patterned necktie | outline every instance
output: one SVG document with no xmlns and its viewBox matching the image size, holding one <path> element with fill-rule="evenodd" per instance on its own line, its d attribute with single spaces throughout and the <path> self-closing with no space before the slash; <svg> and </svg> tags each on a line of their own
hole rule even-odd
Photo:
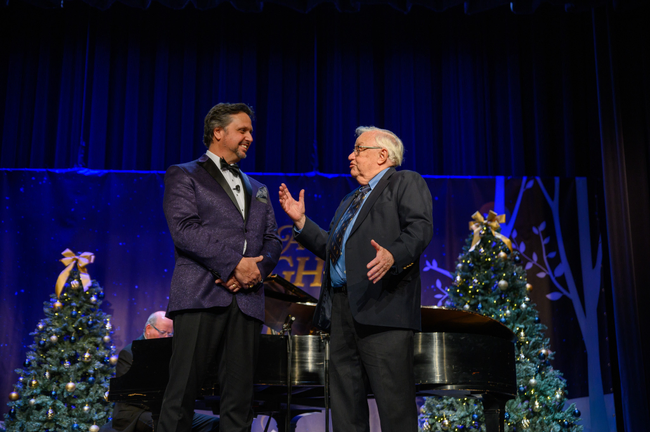
<svg viewBox="0 0 650 432">
<path fill-rule="evenodd" d="M 330 250 L 330 258 L 332 265 L 335 265 L 342 254 L 343 238 L 348 227 L 351 221 L 357 213 L 361 205 L 367 194 L 371 189 L 369 185 L 363 185 L 357 192 L 355 196 L 335 230 L 334 237 Z"/>
<path fill-rule="evenodd" d="M 236 164 L 228 164 L 224 159 L 220 159 L 221 170 L 229 170 L 237 178 L 240 174 L 240 170 L 239 166 L 235 163 Z"/>
</svg>

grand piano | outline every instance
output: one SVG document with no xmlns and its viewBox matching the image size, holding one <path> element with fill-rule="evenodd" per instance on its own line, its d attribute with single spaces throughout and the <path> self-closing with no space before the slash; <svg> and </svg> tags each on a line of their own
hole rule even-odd
<svg viewBox="0 0 650 432">
<path fill-rule="evenodd" d="M 422 306 L 422 331 L 414 335 L 414 366 L 417 396 L 445 396 L 474 398 L 483 401 L 486 432 L 502 432 L 504 428 L 505 403 L 516 395 L 516 379 L 514 345 L 514 334 L 500 322 L 473 312 L 429 306 Z M 329 431 L 329 390 L 328 385 L 329 335 L 317 331 L 312 327 L 311 320 L 317 300 L 277 275 L 273 275 L 265 280 L 266 312 L 265 323 L 272 334 L 261 335 L 258 364 L 255 380 L 254 412 L 275 417 L 279 432 L 293 432 L 301 414 L 326 409 L 324 430 Z M 145 404 L 151 409 L 155 421 L 158 415 L 167 381 L 172 339 L 135 340 L 132 344 L 133 362 L 131 369 L 123 376 L 111 379 L 108 400 L 114 402 Z M 215 376 L 208 379 L 200 391 L 201 399 L 197 401 L 197 409 L 211 409 L 215 414 L 219 413 L 219 387 Z"/>
</svg>

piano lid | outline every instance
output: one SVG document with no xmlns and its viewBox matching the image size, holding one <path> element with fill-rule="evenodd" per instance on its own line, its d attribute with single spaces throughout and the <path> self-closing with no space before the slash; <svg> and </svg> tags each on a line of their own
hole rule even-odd
<svg viewBox="0 0 650 432">
<path fill-rule="evenodd" d="M 422 328 L 422 332 L 437 332 L 464 333 L 495 336 L 510 341 L 514 339 L 515 335 L 509 328 L 500 322 L 489 317 L 473 312 L 450 308 L 431 306 L 421 306 Z"/>
<path fill-rule="evenodd" d="M 295 318 L 291 328 L 293 335 L 307 335 L 316 331 L 313 321 L 313 315 L 316 307 L 317 299 L 307 293 L 289 282 L 280 276 L 274 274 L 266 278 L 264 282 L 265 304 L 265 325 L 270 328 L 278 332 L 282 332 L 282 327 L 289 315 Z"/>
</svg>

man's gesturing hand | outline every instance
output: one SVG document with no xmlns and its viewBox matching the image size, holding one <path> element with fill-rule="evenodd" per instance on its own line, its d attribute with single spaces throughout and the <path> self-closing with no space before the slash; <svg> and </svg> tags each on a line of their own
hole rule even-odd
<svg viewBox="0 0 650 432">
<path fill-rule="evenodd" d="M 263 260 L 263 256 L 255 257 L 243 257 L 234 270 L 234 276 L 243 288 L 251 288 L 261 281 L 261 275 L 257 266 L 257 263 Z"/>
<path fill-rule="evenodd" d="M 286 214 L 293 220 L 294 224 L 298 230 L 302 230 L 304 226 L 306 218 L 305 216 L 304 189 L 300 191 L 298 201 L 295 200 L 284 183 L 281 183 L 279 190 L 279 200 L 282 207 Z"/>
<path fill-rule="evenodd" d="M 371 240 L 371 245 L 375 248 L 377 253 L 375 258 L 367 264 L 367 268 L 371 270 L 366 274 L 371 282 L 376 283 L 383 278 L 383 277 L 393 265 L 395 261 L 391 253 L 373 240 Z"/>
</svg>

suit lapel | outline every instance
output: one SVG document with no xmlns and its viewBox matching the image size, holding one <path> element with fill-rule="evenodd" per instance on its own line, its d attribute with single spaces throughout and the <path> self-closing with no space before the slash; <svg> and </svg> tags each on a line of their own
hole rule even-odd
<svg viewBox="0 0 650 432">
<path fill-rule="evenodd" d="M 356 231 L 365 218 L 369 213 L 374 204 L 377 200 L 383 191 L 387 186 L 389 184 L 389 180 L 395 172 L 396 172 L 394 168 L 390 168 L 384 175 L 366 199 L 366 201 L 361 209 L 353 227 L 350 232 L 350 236 Z"/>
<path fill-rule="evenodd" d="M 230 198 L 235 207 L 239 211 L 239 206 L 235 197 L 228 183 L 221 172 L 211 158 L 205 155 L 199 159 L 198 164 L 204 168 L 219 184 Z"/>
<path fill-rule="evenodd" d="M 240 171 L 242 182 L 244 186 L 244 190 L 245 194 L 244 196 L 245 206 L 245 221 L 248 221 L 251 204 L 252 192 L 252 187 L 249 179 L 247 175 Z"/>
</svg>

